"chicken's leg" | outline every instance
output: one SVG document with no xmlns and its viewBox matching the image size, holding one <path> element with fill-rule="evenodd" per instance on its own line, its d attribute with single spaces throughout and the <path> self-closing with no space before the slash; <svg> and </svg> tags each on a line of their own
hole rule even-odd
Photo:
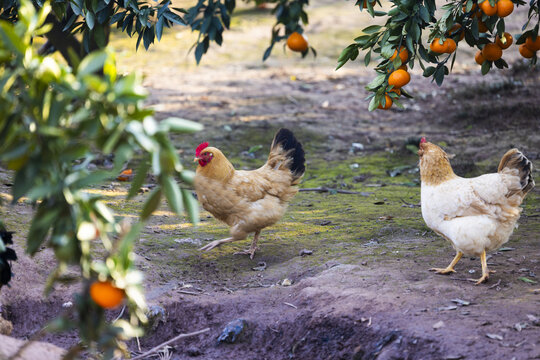
<svg viewBox="0 0 540 360">
<path fill-rule="evenodd" d="M 212 242 L 204 246 L 199 249 L 201 251 L 209 251 L 214 248 L 220 246 L 221 244 L 238 240 L 240 240 L 232 237 L 230 237 L 224 239 L 212 241 Z"/>
<path fill-rule="evenodd" d="M 255 232 L 252 243 L 249 249 L 246 249 L 242 251 L 233 253 L 236 255 L 243 255 L 245 254 L 250 255 L 250 260 L 251 258 L 252 260 L 257 249 L 258 251 L 257 242 L 260 234 L 260 230 Z"/>
<path fill-rule="evenodd" d="M 433 271 L 437 273 L 442 274 L 446 274 L 453 273 L 455 272 L 454 267 L 461 258 L 463 254 L 462 252 L 458 251 L 457 251 L 456 255 L 450 264 L 445 268 L 432 268 L 428 270 Z"/>
<path fill-rule="evenodd" d="M 487 267 L 487 263 L 486 254 L 485 250 L 481 253 L 480 260 L 481 258 L 482 272 L 482 277 L 479 279 L 469 279 L 467 280 L 476 282 L 476 285 L 480 284 L 487 281 L 489 277 L 489 273 L 495 273 L 495 271 L 489 271 Z"/>
</svg>

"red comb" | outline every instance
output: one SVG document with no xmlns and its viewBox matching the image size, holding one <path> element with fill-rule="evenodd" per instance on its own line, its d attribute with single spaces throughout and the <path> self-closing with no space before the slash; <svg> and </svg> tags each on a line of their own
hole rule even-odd
<svg viewBox="0 0 540 360">
<path fill-rule="evenodd" d="M 209 143 L 208 142 L 205 142 L 201 143 L 201 144 L 197 146 L 196 151 L 196 156 L 198 157 L 200 155 L 201 151 L 208 147 Z"/>
<path fill-rule="evenodd" d="M 422 137 L 420 141 L 420 144 L 425 143 L 426 143 L 426 138 L 424 137 Z"/>
</svg>

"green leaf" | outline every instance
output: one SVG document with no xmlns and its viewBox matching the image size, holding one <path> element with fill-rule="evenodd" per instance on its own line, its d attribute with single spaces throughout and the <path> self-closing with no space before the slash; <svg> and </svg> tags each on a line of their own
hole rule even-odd
<svg viewBox="0 0 540 360">
<path fill-rule="evenodd" d="M 131 185 L 127 198 L 130 199 L 137 195 L 137 194 L 139 190 L 143 184 L 149 169 L 150 169 L 150 162 L 147 160 L 143 160 L 135 172 L 135 175 L 131 183 Z"/>
<path fill-rule="evenodd" d="M 374 79 L 366 86 L 366 89 L 371 90 L 372 90 L 377 88 L 385 82 L 386 76 L 387 75 L 381 74 Z"/>
<path fill-rule="evenodd" d="M 101 50 L 102 51 L 97 51 L 90 54 L 83 59 L 80 64 L 77 70 L 77 76 L 80 78 L 86 75 L 91 74 L 103 68 L 105 62 L 108 56 L 108 55 L 105 51 Z"/>
<path fill-rule="evenodd" d="M 532 284 L 536 284 L 538 282 L 533 280 L 532 280 L 526 277 L 519 277 L 518 280 L 520 280 L 526 283 Z"/>
<path fill-rule="evenodd" d="M 424 70 L 423 75 L 425 77 L 429 77 L 433 75 L 435 73 L 436 69 L 435 67 L 431 66 L 429 66 Z"/>
<path fill-rule="evenodd" d="M 85 18 L 86 19 L 86 23 L 89 29 L 93 29 L 95 24 L 95 16 L 92 12 L 88 11 Z"/>
<path fill-rule="evenodd" d="M 362 28 L 362 32 L 366 34 L 372 34 L 377 32 L 383 27 L 379 25 L 372 25 L 367 27 L 363 29 Z"/>
<path fill-rule="evenodd" d="M 202 124 L 192 121 L 180 118 L 171 117 L 161 121 L 159 125 L 161 130 L 166 132 L 170 131 L 184 133 L 192 133 L 200 131 L 205 127 Z"/>
<path fill-rule="evenodd" d="M 364 58 L 364 63 L 366 67 L 368 66 L 371 60 L 371 50 L 369 50 L 366 54 Z"/>
<path fill-rule="evenodd" d="M 180 174 L 180 179 L 184 182 L 188 184 L 193 184 L 195 176 L 195 172 L 188 170 L 183 170 Z"/>
<path fill-rule="evenodd" d="M 164 193 L 170 207 L 176 214 L 181 215 L 183 210 L 182 197 L 180 190 L 177 184 L 172 176 L 165 176 L 165 175 L 161 177 L 161 181 L 163 188 Z"/>
<path fill-rule="evenodd" d="M 190 220 L 194 225 L 198 224 L 199 220 L 199 215 L 198 204 L 196 200 L 194 198 L 191 193 L 191 191 L 184 189 L 181 190 L 182 194 L 183 202 L 188 214 L 188 216 Z"/>
<path fill-rule="evenodd" d="M 484 61 L 481 67 L 481 71 L 482 75 L 485 75 L 490 71 L 492 64 L 491 62 L 486 60 L 487 61 Z"/>
<path fill-rule="evenodd" d="M 143 207 L 140 217 L 142 221 L 143 221 L 147 220 L 152 213 L 157 209 L 160 203 L 161 198 L 162 194 L 162 191 L 160 187 L 156 187 L 150 194 L 147 199 Z"/>
<path fill-rule="evenodd" d="M 0 35 L 3 41 L 7 45 L 9 49 L 20 55 L 24 54 L 25 50 L 25 45 L 18 36 L 14 30 L 14 26 L 7 22 L 2 21 L 0 24 Z"/>
</svg>

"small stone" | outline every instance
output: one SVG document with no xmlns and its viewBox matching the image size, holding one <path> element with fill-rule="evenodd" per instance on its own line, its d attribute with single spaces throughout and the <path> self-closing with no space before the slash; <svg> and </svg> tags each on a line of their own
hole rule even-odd
<svg viewBox="0 0 540 360">
<path fill-rule="evenodd" d="M 187 355 L 191 357 L 196 357 L 202 355 L 203 353 L 199 348 L 192 346 L 194 347 L 189 347 L 186 351 Z"/>
<path fill-rule="evenodd" d="M 437 330 L 444 327 L 445 325 L 443 321 L 442 320 L 438 322 L 433 325 L 433 329 L 436 330 Z"/>
<path fill-rule="evenodd" d="M 70 308 L 74 305 L 73 304 L 71 301 L 67 301 L 69 302 L 66 302 L 62 304 L 62 308 Z"/>
<path fill-rule="evenodd" d="M 237 319 L 228 323 L 225 327 L 221 334 L 218 338 L 218 341 L 222 343 L 224 342 L 232 344 L 238 339 L 240 335 L 244 330 L 246 328 L 247 324 L 246 320 L 242 319 Z"/>
<path fill-rule="evenodd" d="M 313 251 L 312 250 L 304 249 L 299 252 L 299 256 L 313 255 Z"/>
<path fill-rule="evenodd" d="M 282 281 L 281 285 L 284 286 L 290 286 L 292 285 L 292 281 L 290 279 L 286 278 Z"/>
</svg>

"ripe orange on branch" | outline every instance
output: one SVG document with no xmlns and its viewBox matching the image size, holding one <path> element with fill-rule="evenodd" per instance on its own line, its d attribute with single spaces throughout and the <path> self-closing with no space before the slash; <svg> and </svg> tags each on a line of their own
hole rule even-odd
<svg viewBox="0 0 540 360">
<path fill-rule="evenodd" d="M 484 56 L 483 57 L 482 52 L 480 49 L 476 54 L 475 56 L 475 60 L 477 64 L 482 65 L 485 60 L 486 60 Z"/>
<path fill-rule="evenodd" d="M 497 13 L 498 6 L 496 2 L 494 6 L 493 5 L 492 7 L 489 1 L 490 0 L 484 0 L 479 6 L 481 7 L 480 8 L 486 15 L 491 16 L 496 15 Z"/>
<path fill-rule="evenodd" d="M 534 56 L 535 52 L 529 49 L 526 45 L 527 44 L 521 44 L 519 47 L 519 51 L 522 57 L 527 58 L 531 58 Z"/>
<path fill-rule="evenodd" d="M 486 60 L 492 61 L 496 61 L 502 57 L 502 50 L 497 44 L 493 43 L 488 43 L 490 44 L 486 44 L 482 50 L 482 54 Z"/>
<path fill-rule="evenodd" d="M 435 38 L 430 45 L 430 50 L 436 53 L 451 53 L 456 50 L 456 46 L 457 46 L 454 40 L 450 38 L 448 38 L 441 44 L 439 38 Z"/>
<path fill-rule="evenodd" d="M 391 73 L 388 79 L 388 84 L 398 89 L 406 85 L 406 84 L 410 82 L 410 75 L 407 71 L 399 69 Z"/>
<path fill-rule="evenodd" d="M 385 95 L 385 103 L 384 107 L 382 104 L 383 103 L 379 104 L 378 109 L 387 110 L 392 106 L 393 102 L 390 96 L 389 95 Z"/>
<path fill-rule="evenodd" d="M 115 308 L 121 304 L 124 298 L 125 294 L 123 290 L 116 287 L 109 281 L 102 282 L 97 280 L 96 282 L 92 283 L 90 287 L 90 295 L 93 300 L 100 306 L 107 309 L 111 309 Z"/>
<path fill-rule="evenodd" d="M 514 4 L 512 1 L 508 0 L 499 0 L 497 3 L 497 16 L 502 18 L 507 16 L 511 14 L 513 12 L 514 8 Z"/>
<path fill-rule="evenodd" d="M 409 57 L 409 53 L 407 49 L 403 46 L 401 46 L 399 50 L 399 56 L 401 60 L 402 64 L 403 64 L 407 61 Z M 391 62 L 392 61 L 398 56 L 398 53 L 397 48 L 394 52 L 394 53 L 390 58 Z"/>
<path fill-rule="evenodd" d="M 298 32 L 294 32 L 288 37 L 287 42 L 287 46 L 293 51 L 299 52 L 303 52 L 307 51 L 308 47 L 308 43 L 304 36 Z"/>
<path fill-rule="evenodd" d="M 503 41 L 497 34 L 496 39 L 496 44 L 502 49 L 506 49 L 511 46 L 513 42 L 513 38 L 512 35 L 506 32 L 504 34 L 505 43 L 503 45 Z"/>
<path fill-rule="evenodd" d="M 540 36 L 537 36 L 535 40 L 531 36 L 526 39 L 525 44 L 529 50 L 530 50 L 534 52 L 540 50 Z"/>
</svg>

